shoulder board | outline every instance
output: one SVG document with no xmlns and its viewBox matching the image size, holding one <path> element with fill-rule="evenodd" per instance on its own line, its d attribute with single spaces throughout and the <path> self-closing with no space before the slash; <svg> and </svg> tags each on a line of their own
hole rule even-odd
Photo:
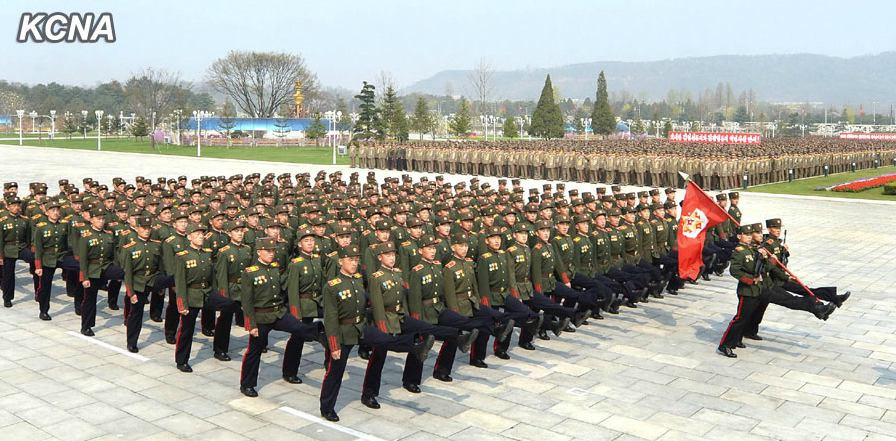
<svg viewBox="0 0 896 441">
<path fill-rule="evenodd" d="M 512 246 L 508 248 L 508 251 L 513 251 L 517 250 L 517 247 L 516 246 Z"/>
<path fill-rule="evenodd" d="M 65 218 L 58 221 L 61 223 L 70 223 L 70 221 L 68 217 Z"/>
<path fill-rule="evenodd" d="M 152 229 L 157 229 L 161 228 L 162 224 L 157 224 L 153 226 Z"/>
<path fill-rule="evenodd" d="M 277 262 L 272 262 L 271 265 L 271 267 L 278 267 L 279 265 L 279 263 Z"/>
<path fill-rule="evenodd" d="M 279 243 L 288 242 L 285 239 L 281 238 L 279 238 L 278 241 Z"/>
<path fill-rule="evenodd" d="M 564 238 L 562 236 L 558 235 L 554 237 L 556 238 L 554 239 L 561 240 Z"/>
<path fill-rule="evenodd" d="M 385 273 L 382 271 L 377 271 L 372 274 L 373 277 L 378 277 L 383 275 Z"/>
<path fill-rule="evenodd" d="M 220 248 L 219 251 L 220 252 L 224 252 L 230 249 L 230 245 L 225 245 L 225 246 Z"/>
<path fill-rule="evenodd" d="M 35 220 L 41 217 L 43 215 L 41 214 L 36 214 L 32 216 L 31 219 Z"/>
<path fill-rule="evenodd" d="M 505 227 L 502 227 L 501 230 L 502 232 L 507 230 L 508 229 L 505 225 Z"/>
<path fill-rule="evenodd" d="M 743 251 L 745 249 L 742 245 L 739 245 L 734 249 L 738 251 Z"/>
<path fill-rule="evenodd" d="M 542 245 L 540 242 L 535 245 L 534 249 L 539 249 L 543 246 Z"/>
<path fill-rule="evenodd" d="M 111 222 L 106 225 L 108 226 L 117 226 L 118 224 L 118 222 Z"/>
<path fill-rule="evenodd" d="M 41 227 L 47 225 L 47 223 L 45 222 L 40 222 L 36 224 L 36 227 Z"/>
<path fill-rule="evenodd" d="M 311 255 L 315 258 L 319 258 L 321 256 L 318 254 L 314 253 Z"/>
<path fill-rule="evenodd" d="M 342 282 L 340 278 L 335 278 L 337 279 L 330 280 L 328 283 L 329 286 L 334 286 Z"/>
<path fill-rule="evenodd" d="M 137 243 L 135 242 L 130 242 L 124 246 L 121 248 L 126 249 L 135 245 Z"/>
<path fill-rule="evenodd" d="M 292 263 L 297 263 L 302 261 L 303 260 L 301 256 L 299 257 L 297 257 L 291 260 Z"/>
<path fill-rule="evenodd" d="M 338 251 L 332 251 L 332 252 L 327 254 L 328 257 L 333 257 L 333 256 L 338 254 Z"/>
<path fill-rule="evenodd" d="M 372 249 L 375 248 L 377 244 L 371 244 L 368 246 Z"/>
<path fill-rule="evenodd" d="M 186 254 L 190 251 L 186 250 L 182 250 L 184 251 L 181 251 L 175 254 L 178 256 L 181 256 Z"/>
<path fill-rule="evenodd" d="M 333 219 L 329 219 L 327 222 L 327 224 L 331 224 L 335 221 Z"/>
<path fill-rule="evenodd" d="M 450 268 L 454 266 L 456 262 L 452 260 L 452 261 L 446 264 L 445 266 L 446 268 Z"/>
<path fill-rule="evenodd" d="M 370 230 L 364 230 L 362 234 L 365 235 L 369 234 L 370 232 Z"/>
<path fill-rule="evenodd" d="M 251 266 L 246 268 L 246 272 L 254 272 L 259 270 L 260 268 L 259 266 L 255 265 Z"/>
<path fill-rule="evenodd" d="M 90 231 L 86 230 L 84 230 L 81 235 L 81 237 L 89 237 L 93 234 Z"/>
<path fill-rule="evenodd" d="M 581 236 L 578 236 L 573 239 L 574 242 L 580 242 L 581 240 Z"/>
<path fill-rule="evenodd" d="M 773 244 L 773 238 L 772 240 L 771 238 L 767 240 L 766 243 L 771 244 Z"/>
<path fill-rule="evenodd" d="M 77 222 L 73 223 L 73 226 L 77 227 L 81 227 L 85 225 L 84 223 L 80 222 Z M 6 218 L 5 216 L 4 218 L 0 218 L 0 221 L 5 220 Z"/>
<path fill-rule="evenodd" d="M 7 216 L 2 216 L 4 217 L 0 217 L 0 221 L 3 221 L 7 219 L 9 217 Z"/>
<path fill-rule="evenodd" d="M 207 239 L 212 236 L 213 233 L 212 232 L 208 232 L 204 237 Z"/>
<path fill-rule="evenodd" d="M 133 230 L 128 229 L 121 232 L 120 235 L 130 235 Z"/>
<path fill-rule="evenodd" d="M 434 260 L 433 263 L 437 265 L 441 265 L 441 262 L 438 260 Z"/>
<path fill-rule="evenodd" d="M 497 253 L 499 254 L 503 254 L 506 252 L 503 250 L 499 250 L 501 249 L 497 250 Z"/>
<path fill-rule="evenodd" d="M 473 231 L 472 230 L 469 234 L 472 236 L 478 235 L 480 233 Z"/>
<path fill-rule="evenodd" d="M 407 242 L 403 242 L 402 245 L 403 246 L 407 246 L 411 244 L 411 242 L 409 241 L 405 241 Z"/>
<path fill-rule="evenodd" d="M 393 225 L 391 228 L 391 230 L 393 230 L 398 229 L 396 228 L 398 227 Z"/>
<path fill-rule="evenodd" d="M 202 251 L 211 253 L 215 251 L 214 250 L 210 248 L 203 248 Z"/>
<path fill-rule="evenodd" d="M 167 243 L 173 241 L 175 238 L 176 237 L 172 235 L 172 236 L 168 237 L 170 238 L 165 239 L 166 244 Z"/>
<path fill-rule="evenodd" d="M 482 254 L 482 257 L 485 258 L 489 258 L 493 255 L 489 252 Z"/>
<path fill-rule="evenodd" d="M 397 268 L 393 268 L 393 271 L 398 272 L 402 272 L 402 270 L 401 269 L 396 267 Z"/>
<path fill-rule="evenodd" d="M 424 268 L 425 267 L 421 264 L 419 264 L 412 268 L 413 271 L 418 271 Z"/>
<path fill-rule="evenodd" d="M 472 259 L 470 258 L 465 258 L 465 261 L 470 262 L 472 262 Z"/>
<path fill-rule="evenodd" d="M 111 234 L 113 234 L 113 232 L 109 230 L 104 230 L 106 229 L 102 230 L 106 233 Z"/>
<path fill-rule="evenodd" d="M 356 273 L 352 276 L 355 278 L 360 278 L 363 276 L 359 273 Z"/>
<path fill-rule="evenodd" d="M 150 239 L 150 242 L 157 243 L 161 243 L 161 241 L 156 239 Z"/>
</svg>

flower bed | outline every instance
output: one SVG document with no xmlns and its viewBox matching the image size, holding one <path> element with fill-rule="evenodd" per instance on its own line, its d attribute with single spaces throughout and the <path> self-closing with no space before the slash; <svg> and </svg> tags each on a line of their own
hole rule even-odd
<svg viewBox="0 0 896 441">
<path fill-rule="evenodd" d="M 861 179 L 835 185 L 829 188 L 832 191 L 847 192 L 861 192 L 869 189 L 881 187 L 891 182 L 896 181 L 896 173 Z"/>
</svg>

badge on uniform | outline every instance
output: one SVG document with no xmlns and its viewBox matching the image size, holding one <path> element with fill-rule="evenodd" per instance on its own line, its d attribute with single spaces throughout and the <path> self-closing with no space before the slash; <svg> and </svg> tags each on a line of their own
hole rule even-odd
<svg viewBox="0 0 896 441">
<path fill-rule="evenodd" d="M 422 277 L 422 279 L 421 284 L 425 284 L 424 285 L 429 283 L 432 281 L 432 277 L 431 274 L 428 274 Z"/>
<path fill-rule="evenodd" d="M 564 242 L 561 246 L 561 250 L 565 251 L 566 250 L 568 249 L 568 244 Z"/>
<path fill-rule="evenodd" d="M 496 263 L 489 263 L 488 270 L 489 272 L 494 271 L 498 269 L 498 264 Z"/>
<path fill-rule="evenodd" d="M 90 246 L 94 246 L 98 244 L 99 242 L 99 240 L 97 239 L 89 239 L 88 241 L 88 245 Z"/>
<path fill-rule="evenodd" d="M 351 290 L 349 289 L 345 289 L 347 290 L 341 291 L 338 294 L 338 295 L 341 300 L 345 300 L 351 296 Z"/>
<path fill-rule="evenodd" d="M 525 256 L 524 254 L 520 254 L 515 257 L 515 262 L 518 263 L 522 263 L 526 261 Z"/>
<path fill-rule="evenodd" d="M 44 230 L 43 232 L 43 236 L 44 238 L 51 237 L 52 235 L 52 230 Z"/>
<path fill-rule="evenodd" d="M 542 253 L 543 258 L 550 258 L 551 256 L 549 252 L 547 251 L 546 251 Z"/>
<path fill-rule="evenodd" d="M 581 248 L 581 252 L 583 253 L 587 253 L 589 249 L 589 246 L 587 245 L 583 245 Z"/>
<path fill-rule="evenodd" d="M 132 259 L 136 259 L 140 257 L 141 253 L 141 250 L 136 250 L 131 253 L 132 255 Z"/>
<path fill-rule="evenodd" d="M 186 261 L 186 268 L 194 268 L 198 266 L 198 264 L 197 260 L 193 259 Z"/>
</svg>

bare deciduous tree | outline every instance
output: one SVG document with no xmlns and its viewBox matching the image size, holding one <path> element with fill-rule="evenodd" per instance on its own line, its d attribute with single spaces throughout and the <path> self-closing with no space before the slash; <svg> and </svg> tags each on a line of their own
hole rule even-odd
<svg viewBox="0 0 896 441">
<path fill-rule="evenodd" d="M 487 104 L 494 92 L 494 85 L 493 78 L 495 70 L 491 64 L 480 58 L 478 65 L 468 74 L 468 78 L 471 89 L 471 95 L 475 97 L 479 104 L 478 113 L 482 114 L 486 113 Z M 474 114 L 476 110 L 474 107 Z"/>
<path fill-rule="evenodd" d="M 295 80 L 301 80 L 305 102 L 314 103 L 317 98 L 319 87 L 317 77 L 307 67 L 304 60 L 300 55 L 294 54 L 267 52 L 231 51 L 227 56 L 214 61 L 208 69 L 206 79 L 214 89 L 230 97 L 242 111 L 256 117 L 269 117 L 277 111 L 282 104 L 291 102 L 295 89 Z"/>
<path fill-rule="evenodd" d="M 170 72 L 164 69 L 154 69 L 149 67 L 133 74 L 125 84 L 124 93 L 135 113 L 148 122 L 154 122 L 153 113 L 159 118 L 168 113 L 178 96 L 179 91 L 191 89 L 191 84 L 181 84 L 180 72 Z M 151 146 L 154 150 L 154 135 L 151 139 Z M 154 131 L 155 127 L 149 128 Z"/>
</svg>

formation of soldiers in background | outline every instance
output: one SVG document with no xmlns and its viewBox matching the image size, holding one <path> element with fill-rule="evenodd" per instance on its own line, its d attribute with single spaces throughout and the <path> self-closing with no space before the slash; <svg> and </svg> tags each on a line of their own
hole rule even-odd
<svg viewBox="0 0 896 441">
<path fill-rule="evenodd" d="M 808 138 L 765 138 L 760 146 L 750 145 L 691 143 L 672 143 L 664 139 L 616 140 L 554 140 L 479 142 L 455 141 L 450 142 L 364 143 L 350 146 L 349 153 L 354 167 L 449 173 L 516 178 L 539 179 L 645 186 L 683 186 L 678 171 L 687 173 L 702 189 L 723 190 L 743 187 L 745 174 L 749 186 L 790 180 L 790 169 L 795 179 L 817 176 L 833 173 L 895 164 L 896 148 L 880 148 L 880 143 L 812 137 Z"/>
<path fill-rule="evenodd" d="M 32 183 L 21 200 L 17 183 L 6 182 L 0 208 L 3 306 L 13 307 L 17 261 L 28 263 L 40 318 L 48 321 L 54 274 L 60 269 L 84 335 L 94 335 L 98 290 L 106 290 L 108 308 L 117 311 L 122 284 L 127 350 L 136 352 L 147 302 L 151 321 L 162 323 L 167 343 L 174 344 L 177 369 L 190 373 L 190 351 L 197 318 L 202 334 L 213 338 L 214 359 L 229 361 L 231 327 L 243 326 L 250 335 L 240 377 L 240 391 L 255 397 L 260 359 L 272 330 L 289 333 L 282 369 L 283 379 L 296 385 L 304 342 L 318 342 L 325 350 L 326 373 L 321 392 L 321 416 L 338 422 L 334 407 L 350 350 L 357 345 L 359 355 L 369 359 L 361 399 L 364 405 L 376 409 L 382 368 L 388 351 L 407 353 L 402 387 L 419 394 L 424 362 L 437 338 L 442 343 L 432 377 L 448 383 L 457 350 L 469 354 L 469 365 L 484 369 L 490 338 L 493 356 L 507 360 L 514 328 L 520 329 L 517 348 L 535 351 L 534 339 L 546 341 L 613 314 L 699 282 L 678 278 L 678 207 L 675 187 L 624 194 L 618 184 L 581 193 L 558 182 L 524 190 L 519 179 L 498 179 L 496 188 L 474 176 L 469 182 L 446 183 L 443 176 L 378 180 L 371 170 L 362 184 L 356 171 L 346 183 L 340 171 L 327 175 L 322 171 L 316 175 L 261 174 L 173 179 L 136 177 L 134 185 L 116 177 L 110 187 L 85 177 L 80 188 L 63 178 L 52 196 L 44 183 Z M 732 257 L 745 254 L 736 246 L 734 225 L 729 221 L 708 231 L 701 279 L 722 274 Z M 719 205 L 740 220 L 737 192 L 717 194 Z M 472 152 L 474 144 L 464 144 L 463 152 Z"/>
</svg>

